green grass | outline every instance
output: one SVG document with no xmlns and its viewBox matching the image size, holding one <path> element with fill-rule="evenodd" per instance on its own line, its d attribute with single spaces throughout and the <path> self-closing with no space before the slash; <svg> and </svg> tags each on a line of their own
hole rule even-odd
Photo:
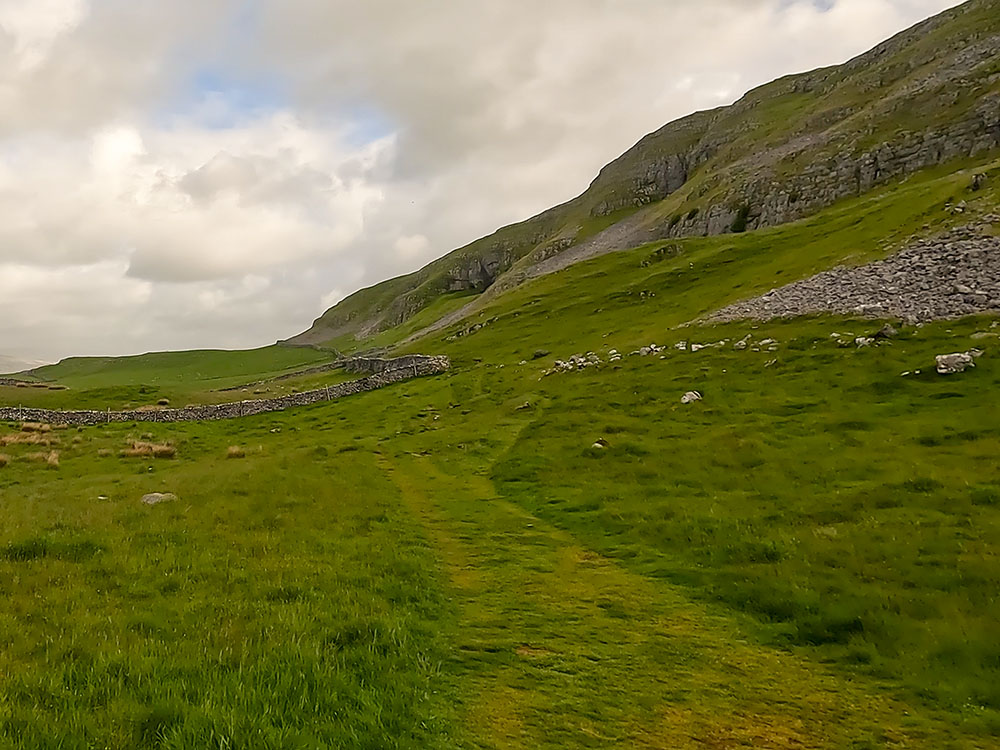
<svg viewBox="0 0 1000 750">
<path fill-rule="evenodd" d="M 53 409 L 127 409 L 154 406 L 164 399 L 173 407 L 228 402 L 254 398 L 272 398 L 343 382 L 357 376 L 338 371 L 289 377 L 302 370 L 330 362 L 333 355 L 306 348 L 275 347 L 249 351 L 214 351 L 168 352 L 116 358 L 74 358 L 35 371 L 35 382 L 29 387 L 0 386 L 0 404 Z M 248 385 L 259 381 L 269 381 L 258 385 Z"/>
<path fill-rule="evenodd" d="M 27 750 L 56 747 L 771 748 L 989 748 L 1000 735 L 1000 658 L 995 639 L 1000 540 L 1000 339 L 997 319 L 985 317 L 903 328 L 897 338 L 878 348 L 839 348 L 829 334 L 868 335 L 882 322 L 818 317 L 762 324 L 682 325 L 705 312 L 844 261 L 861 262 L 887 254 L 912 234 L 939 231 L 955 220 L 943 206 L 967 187 L 967 175 L 936 172 L 786 227 L 736 236 L 659 243 L 595 259 L 511 290 L 481 311 L 489 326 L 452 341 L 444 330 L 409 347 L 452 357 L 452 372 L 315 407 L 225 423 L 99 427 L 46 433 L 30 443 L 16 424 L 0 428 L 0 496 L 5 520 L 0 533 L 0 745 Z M 60 371 L 72 390 L 37 393 L 50 401 L 155 386 L 190 395 L 217 383 L 237 384 L 303 365 L 315 352 L 277 349 L 238 365 L 238 355 L 183 355 Z M 627 357 L 615 366 L 542 377 L 552 360 L 584 352 L 628 351 L 652 342 L 670 346 L 663 358 Z M 984 348 L 976 369 L 948 378 L 933 373 L 935 354 Z M 127 459 L 119 453 L 134 439 L 173 443 L 173 460 Z M 777 351 L 732 348 L 746 334 L 779 341 Z M 147 509 L 138 499 L 150 491 L 174 491 L 179 501 Z M 671 348 L 681 340 L 731 343 L 693 353 Z M 696 388 L 705 401 L 682 407 L 679 397 Z M 996 203 L 996 178 L 976 200 Z M 246 458 L 226 459 L 231 444 L 243 447 Z"/>
<path fill-rule="evenodd" d="M 37 369 L 33 373 L 36 379 L 81 389 L 91 387 L 106 387 L 144 382 L 153 385 L 207 384 L 214 388 L 242 384 L 250 373 L 258 379 L 282 374 L 326 362 L 331 359 L 329 354 L 306 348 L 272 346 L 254 350 L 240 351 L 214 350 L 152 353 L 128 357 L 87 357 L 66 359 L 58 364 Z"/>
<path fill-rule="evenodd" d="M 440 295 L 417 313 L 400 325 L 376 334 L 359 342 L 353 335 L 343 336 L 324 343 L 325 346 L 348 352 L 375 350 L 393 346 L 413 334 L 434 323 L 447 314 L 460 308 L 477 295 L 469 292 L 454 292 Z"/>
<path fill-rule="evenodd" d="M 517 365 L 520 348 L 547 341 L 503 320 L 448 347 L 460 365 L 452 374 L 301 411 L 225 424 L 154 425 L 148 438 L 177 445 L 174 460 L 123 459 L 116 454 L 139 429 L 120 425 L 59 432 L 60 468 L 27 460 L 37 446 L 8 446 L 11 463 L 0 471 L 5 513 L 0 572 L 6 605 L 0 624 L 5 641 L 0 736 L 15 747 L 249 746 L 270 747 L 731 747 L 986 747 L 999 726 L 990 606 L 1000 574 L 995 561 L 1000 476 L 992 459 L 1000 445 L 995 411 L 981 397 L 1000 386 L 996 345 L 966 377 L 901 379 L 899 372 L 932 363 L 934 352 L 968 346 L 970 333 L 989 327 L 990 319 L 927 326 L 877 350 L 841 350 L 828 339 L 830 330 L 863 333 L 875 324 L 819 319 L 763 326 L 754 335 L 781 341 L 778 353 L 712 349 L 660 359 L 628 358 L 618 367 L 538 379 L 545 362 Z M 670 333 L 697 341 L 742 335 L 746 325 Z M 609 322 L 615 335 L 597 342 L 566 336 L 563 344 L 605 350 L 630 334 Z M 147 509 L 137 500 L 147 491 L 175 491 L 180 501 Z M 696 386 L 706 402 L 682 409 L 678 395 Z M 226 460 L 231 442 L 248 448 L 247 459 Z M 604 452 L 589 447 L 601 435 L 611 444 Z"/>
<path fill-rule="evenodd" d="M 393 486 L 380 472 L 371 453 L 353 450 L 354 442 L 314 414 L 287 425 L 280 437 L 271 434 L 274 422 L 255 422 L 239 432 L 249 457 L 227 461 L 225 448 L 235 437 L 220 427 L 195 425 L 155 435 L 178 445 L 178 459 L 161 463 L 117 457 L 129 436 L 124 429 L 108 428 L 61 434 L 62 462 L 57 472 L 20 457 L 33 447 L 9 446 L 15 460 L 0 473 L 5 521 L 0 540 L 0 588 L 4 602 L 0 631 L 5 646 L 0 657 L 0 743 L 7 747 L 55 748 L 208 747 L 445 747 L 447 706 L 434 697 L 443 650 L 441 635 L 451 610 L 435 580 L 433 559 L 416 525 L 402 510 Z M 144 493 L 161 490 L 177 493 L 179 502 L 148 508 L 138 502 Z"/>
</svg>

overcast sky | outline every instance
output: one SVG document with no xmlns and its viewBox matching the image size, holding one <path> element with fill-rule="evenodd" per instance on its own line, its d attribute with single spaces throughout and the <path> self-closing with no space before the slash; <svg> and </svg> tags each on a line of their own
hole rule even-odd
<svg viewBox="0 0 1000 750">
<path fill-rule="evenodd" d="M 360 287 L 409 271 L 467 242 L 579 194 L 603 166 L 652 129 L 695 110 L 732 102 L 747 90 L 781 75 L 844 61 L 905 27 L 955 4 L 956 0 L 165 0 L 0 0 L 0 354 L 47 361 L 78 354 L 124 354 L 163 349 L 258 346 L 298 333 L 329 306 Z"/>
</svg>

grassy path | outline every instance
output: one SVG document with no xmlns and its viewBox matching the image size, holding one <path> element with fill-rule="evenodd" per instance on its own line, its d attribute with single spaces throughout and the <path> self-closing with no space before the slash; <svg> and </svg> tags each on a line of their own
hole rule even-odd
<svg viewBox="0 0 1000 750">
<path fill-rule="evenodd" d="M 395 457 L 381 456 L 380 463 L 401 491 L 404 504 L 424 523 L 445 567 L 459 611 L 459 628 L 453 637 L 453 672 L 464 686 L 460 700 L 467 724 L 468 747 L 497 748 L 576 747 L 688 748 L 940 748 L 969 746 L 948 739 L 948 729 L 907 728 L 907 707 L 796 656 L 748 643 L 732 622 L 687 599 L 680 589 L 636 575 L 577 544 L 570 536 L 496 496 L 489 481 L 450 459 L 446 469 L 427 456 L 402 452 Z"/>
</svg>

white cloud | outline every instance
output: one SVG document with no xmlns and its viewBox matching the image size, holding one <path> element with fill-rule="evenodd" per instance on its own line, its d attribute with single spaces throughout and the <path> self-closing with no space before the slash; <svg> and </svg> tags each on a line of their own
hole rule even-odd
<svg viewBox="0 0 1000 750">
<path fill-rule="evenodd" d="M 295 334 L 332 303 L 360 286 L 410 270 L 505 223 L 523 218 L 580 192 L 601 167 L 647 132 L 695 109 L 716 106 L 777 75 L 845 60 L 919 19 L 957 3 L 953 0 L 839 0 L 825 11 L 809 0 L 609 0 L 364 2 L 304 0 L 205 0 L 196 5 L 148 0 L 0 0 L 0 325 L 0 352 L 42 357 L 215 345 L 250 346 Z M 196 87 L 207 74 L 217 85 Z"/>
</svg>

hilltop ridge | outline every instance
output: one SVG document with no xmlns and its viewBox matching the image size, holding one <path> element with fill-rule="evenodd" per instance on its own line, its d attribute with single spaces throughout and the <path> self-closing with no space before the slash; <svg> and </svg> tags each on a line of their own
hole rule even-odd
<svg viewBox="0 0 1000 750">
<path fill-rule="evenodd" d="M 357 292 L 323 314 L 310 329 L 285 343 L 311 345 L 343 341 L 359 342 L 406 322 L 432 305 L 435 319 L 423 332 L 460 320 L 479 306 L 484 291 L 488 299 L 529 279 L 595 256 L 661 239 L 739 233 L 801 219 L 841 200 L 905 178 L 921 169 L 979 156 L 1000 146 L 1000 4 L 995 0 L 972 0 L 904 31 L 842 65 L 787 76 L 748 92 L 736 104 L 683 117 L 648 135 L 604 168 L 581 196 L 452 251 L 418 271 Z"/>
</svg>

